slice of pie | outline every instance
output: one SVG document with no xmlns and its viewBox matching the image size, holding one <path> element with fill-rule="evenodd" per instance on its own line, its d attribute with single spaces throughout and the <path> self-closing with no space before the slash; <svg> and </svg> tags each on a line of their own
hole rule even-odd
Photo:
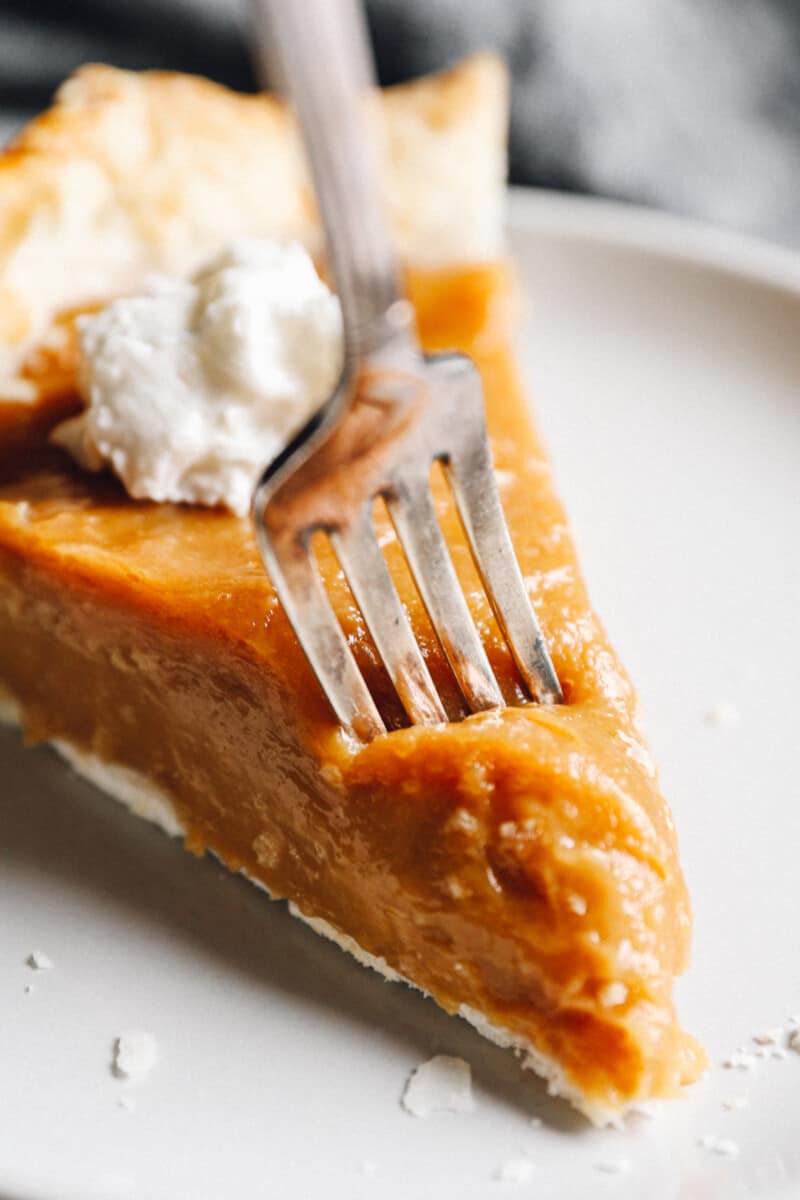
<svg viewBox="0 0 800 1200">
<path fill-rule="evenodd" d="M 272 99 L 239 97 L 197 78 L 87 68 L 64 85 L 52 110 L 29 127 L 0 162 L 0 321 L 5 355 L 0 425 L 0 681 L 29 741 L 52 740 L 78 770 L 131 807 L 289 901 L 292 911 L 389 978 L 409 980 L 499 1043 L 521 1049 L 528 1063 L 596 1123 L 615 1119 L 634 1103 L 671 1094 L 700 1072 L 703 1052 L 675 1024 L 672 978 L 685 967 L 691 918 L 671 820 L 638 725 L 635 695 L 589 604 L 548 465 L 532 427 L 512 357 L 515 283 L 501 250 L 506 84 L 502 65 L 483 55 L 449 73 L 387 92 L 386 191 L 424 346 L 468 352 L 483 376 L 492 444 L 513 539 L 566 696 L 563 707 L 525 703 L 443 488 L 437 499 L 446 534 L 509 707 L 434 727 L 401 727 L 396 703 L 334 559 L 321 550 L 320 566 L 361 667 L 394 730 L 365 746 L 352 742 L 338 727 L 266 578 L 248 521 L 217 510 L 132 501 L 111 475 L 88 475 L 45 439 L 53 422 L 77 410 L 73 313 L 135 287 L 147 271 L 190 272 L 235 235 L 300 237 L 319 248 L 311 194 L 290 118 Z M 381 539 L 434 675 L 454 717 L 461 715 L 455 687 L 385 520 Z"/>
</svg>

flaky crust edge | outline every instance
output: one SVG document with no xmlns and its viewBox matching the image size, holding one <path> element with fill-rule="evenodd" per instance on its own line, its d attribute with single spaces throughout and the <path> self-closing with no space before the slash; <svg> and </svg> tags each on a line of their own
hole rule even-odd
<svg viewBox="0 0 800 1200">
<path fill-rule="evenodd" d="M 21 352 L 45 331 L 55 312 L 132 289 L 151 271 L 187 274 L 236 236 L 299 238 L 313 250 L 320 248 L 320 234 L 312 191 L 294 122 L 284 105 L 271 96 L 243 96 L 205 79 L 176 73 L 127 71 L 91 64 L 78 70 L 58 91 L 52 108 L 30 123 L 0 156 L 0 352 L 0 374 L 13 376 Z M 496 257 L 502 246 L 508 92 L 506 68 L 497 56 L 483 52 L 443 72 L 381 92 L 384 137 L 381 182 L 400 256 L 415 265 L 452 265 Z"/>
</svg>

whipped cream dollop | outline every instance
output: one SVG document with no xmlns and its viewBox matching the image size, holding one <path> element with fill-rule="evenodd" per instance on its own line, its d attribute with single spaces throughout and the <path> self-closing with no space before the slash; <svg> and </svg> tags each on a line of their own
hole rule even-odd
<svg viewBox="0 0 800 1200">
<path fill-rule="evenodd" d="M 137 295 L 118 299 L 96 314 L 79 317 L 79 387 L 86 404 L 84 412 L 58 426 L 51 436 L 90 471 L 111 467 L 134 498 L 226 506 L 239 516 L 246 515 L 259 473 L 329 396 L 337 383 L 343 365 L 343 333 L 339 303 L 317 273 L 308 253 L 298 244 L 282 244 L 269 240 L 238 240 L 189 280 L 154 275 Z"/>
</svg>

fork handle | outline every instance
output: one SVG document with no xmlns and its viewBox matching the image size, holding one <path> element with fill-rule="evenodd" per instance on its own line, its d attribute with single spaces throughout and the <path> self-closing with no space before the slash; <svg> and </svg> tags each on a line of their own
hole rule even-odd
<svg viewBox="0 0 800 1200">
<path fill-rule="evenodd" d="M 365 110 L 375 79 L 364 16 L 359 0 L 256 0 L 259 48 L 268 76 L 287 94 L 299 119 L 327 240 L 328 252 L 343 313 L 346 354 L 351 364 L 379 351 L 390 339 L 412 338 L 410 313 L 402 298 L 396 262 L 380 197 L 374 137 Z"/>
</svg>

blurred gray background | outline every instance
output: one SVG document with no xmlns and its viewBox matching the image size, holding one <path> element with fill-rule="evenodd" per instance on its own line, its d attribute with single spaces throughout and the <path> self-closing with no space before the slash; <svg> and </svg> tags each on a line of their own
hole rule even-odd
<svg viewBox="0 0 800 1200">
<path fill-rule="evenodd" d="M 685 213 L 800 248 L 800 0 L 368 0 L 368 14 L 382 83 L 392 83 L 441 66 L 472 49 L 491 45 L 505 54 L 514 76 L 511 152 L 511 181 L 628 199 Z M 58 83 L 82 61 L 105 61 L 127 67 L 166 67 L 203 73 L 239 89 L 255 88 L 244 32 L 245 0 L 0 0 L 0 136 L 5 137 L 29 115 L 45 106 Z"/>
</svg>

